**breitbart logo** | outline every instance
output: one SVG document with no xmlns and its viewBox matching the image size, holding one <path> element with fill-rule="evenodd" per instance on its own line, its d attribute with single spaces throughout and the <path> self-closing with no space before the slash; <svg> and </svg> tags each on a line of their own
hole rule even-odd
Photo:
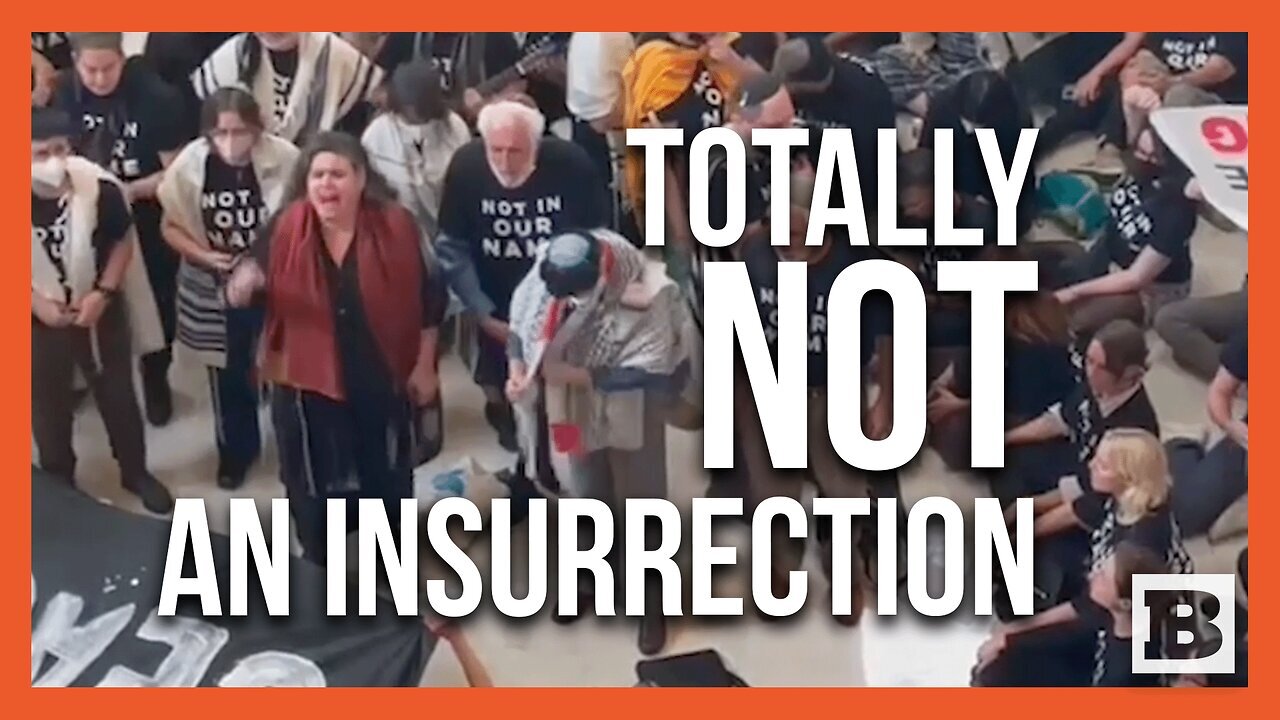
<svg viewBox="0 0 1280 720">
<path fill-rule="evenodd" d="M 1235 599 L 1236 579 L 1232 574 L 1134 574 L 1132 589 L 1133 611 L 1133 645 L 1132 666 L 1134 674 L 1229 674 L 1235 671 Z M 1154 638 L 1156 642 L 1164 641 L 1165 657 L 1151 658 L 1145 650 Z"/>
</svg>

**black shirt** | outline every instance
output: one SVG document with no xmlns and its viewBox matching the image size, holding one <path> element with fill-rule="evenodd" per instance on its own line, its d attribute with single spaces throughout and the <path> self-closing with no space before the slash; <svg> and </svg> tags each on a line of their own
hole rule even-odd
<svg viewBox="0 0 1280 720">
<path fill-rule="evenodd" d="M 201 212 L 209 244 L 215 250 L 236 254 L 246 251 L 254 245 L 260 228 L 267 216 L 267 209 L 262 199 L 259 183 L 252 165 L 234 167 L 228 164 L 215 152 L 211 152 L 206 162 L 204 187 L 201 194 Z"/>
<path fill-rule="evenodd" d="M 1236 71 L 1232 77 L 1219 85 L 1207 89 L 1219 95 L 1228 103 L 1247 103 L 1248 85 L 1248 33 L 1147 33 L 1144 43 L 1146 48 L 1154 54 L 1176 75 L 1201 69 L 1213 55 L 1221 55 L 1231 62 Z"/>
<path fill-rule="evenodd" d="M 1108 196 L 1108 204 L 1111 215 L 1105 238 L 1112 261 L 1123 268 L 1129 267 L 1144 247 L 1149 246 L 1170 261 L 1169 265 L 1155 280 L 1161 283 L 1181 283 L 1190 281 L 1192 268 L 1189 242 L 1196 225 L 1196 211 L 1191 201 L 1184 196 L 1182 187 L 1173 187 L 1170 182 L 1162 179 L 1141 180 L 1127 175 L 1112 190 Z"/>
<path fill-rule="evenodd" d="M 580 147 L 558 138 L 546 137 L 540 141 L 535 172 L 518 188 L 504 188 L 491 171 L 482 140 L 476 139 L 456 152 L 446 174 L 439 220 L 440 232 L 472 246 L 472 257 L 482 291 L 496 304 L 495 318 L 506 320 L 512 293 L 532 266 L 539 247 L 564 230 L 604 227 L 607 221 L 607 187 L 597 176 L 589 156 Z"/>
<path fill-rule="evenodd" d="M 896 128 L 895 106 L 887 85 L 868 63 L 852 56 L 833 57 L 832 84 L 821 94 L 793 94 L 797 123 L 810 129 L 810 143 L 807 154 L 812 165 L 818 167 L 822 130 L 829 128 L 847 128 L 851 130 L 864 209 L 876 207 L 877 189 L 877 146 L 879 128 Z M 838 192 L 839 182 L 833 182 L 833 197 L 844 198 Z"/>
<path fill-rule="evenodd" d="M 1221 366 L 1237 380 L 1243 383 L 1248 383 L 1248 332 L 1246 327 L 1236 332 L 1223 347 L 1221 355 Z"/>
<path fill-rule="evenodd" d="M 461 66 L 466 62 L 462 54 L 464 33 L 450 32 L 390 32 L 375 62 L 390 74 L 397 67 L 414 59 L 417 53 L 429 59 L 440 73 L 442 86 L 447 91 L 461 93 L 464 87 L 458 87 L 460 78 L 465 79 L 465 69 Z M 492 76 L 515 64 L 519 58 L 519 50 L 512 33 L 472 33 L 471 35 L 483 35 L 484 46 L 483 73 Z"/>
<path fill-rule="evenodd" d="M 673 103 L 658 113 L 659 119 L 666 123 L 672 123 L 684 131 L 684 143 L 683 148 L 686 152 L 697 134 L 706 128 L 718 127 L 724 124 L 726 99 L 724 90 L 716 84 L 714 76 L 703 63 L 699 63 L 693 75 L 693 81 Z"/>
<path fill-rule="evenodd" d="M 749 146 L 746 153 L 745 172 L 745 224 L 749 226 L 765 219 L 769 212 L 770 182 L 769 158 L 765 154 L 753 151 Z M 708 223 L 712 228 L 719 229 L 727 226 L 727 207 L 729 195 L 728 178 L 728 166 L 723 148 L 716 147 L 711 150 L 708 174 L 708 200 L 707 207 Z M 706 247 L 699 245 L 701 249 L 720 250 Z"/>
<path fill-rule="evenodd" d="M 272 90 L 273 104 L 271 111 L 277 123 L 283 122 L 288 110 L 289 101 L 298 67 L 299 59 L 298 49 L 282 51 L 268 50 L 268 57 L 272 81 Z"/>
<path fill-rule="evenodd" d="M 72 298 L 64 257 L 70 235 L 70 196 L 52 199 L 40 197 L 32 193 L 32 230 L 33 241 L 38 241 L 57 271 L 62 282 L 64 295 L 63 302 L 70 302 Z M 132 224 L 132 218 L 119 188 L 109 180 L 99 180 L 98 218 L 92 240 L 95 251 L 97 273 L 102 272 L 116 244 L 125 236 Z"/>
<path fill-rule="evenodd" d="M 1068 347 L 1045 342 L 1033 342 L 1017 337 L 1005 336 L 1005 401 L 1006 413 L 1021 422 L 1033 418 L 1068 396 L 1076 388 L 1077 376 Z M 957 396 L 969 398 L 971 391 L 972 355 L 967 353 L 956 365 Z"/>
<path fill-rule="evenodd" d="M 827 307 L 830 291 L 839 274 L 866 255 L 865 248 L 853 248 L 845 237 L 832 236 L 828 241 L 830 246 L 823 258 L 808 265 L 807 295 L 808 386 L 813 387 L 826 387 L 828 374 L 827 348 L 828 342 L 828 322 Z M 784 262 L 770 242 L 767 229 L 763 229 L 755 235 L 744 240 L 743 259 L 749 275 L 765 334 L 776 363 L 778 332 L 778 285 L 779 263 Z M 873 305 L 869 299 L 863 305 L 862 340 L 861 344 L 863 365 L 871 358 L 876 330 L 869 321 L 875 318 L 869 310 Z M 848 372 L 861 373 L 861 367 L 852 367 Z"/>
<path fill-rule="evenodd" d="M 935 246 L 933 237 L 934 219 L 914 220 L 899 218 L 899 227 L 923 227 L 927 232 L 926 245 L 921 247 L 888 247 L 892 257 L 907 265 L 918 277 L 926 293 L 937 294 L 938 263 L 942 261 L 959 261 L 973 259 L 982 252 L 982 246 Z M 994 206 L 976 197 L 959 193 L 959 207 L 955 209 L 953 219 L 955 228 L 975 228 L 983 230 L 983 244 L 995 243 L 996 227 L 997 218 Z M 864 199 L 864 204 L 870 202 Z"/>
<path fill-rule="evenodd" d="M 1104 635 L 1104 645 L 1095 674 L 1094 685 L 1098 687 L 1161 687 L 1160 674 L 1134 674 L 1132 664 L 1133 638 L 1121 638 L 1109 631 Z M 1148 651 L 1149 659 L 1158 659 L 1159 653 Z M 1157 648 L 1159 643 L 1150 643 L 1149 648 Z"/>
<path fill-rule="evenodd" d="M 81 86 L 74 72 L 60 83 L 53 104 L 83 122 L 82 132 L 75 142 L 77 153 L 95 162 L 126 182 L 150 176 L 163 168 L 160 152 L 177 152 L 185 143 L 181 96 L 157 76 L 144 61 L 133 57 L 126 64 L 119 86 L 108 96 L 98 96 Z"/>
<path fill-rule="evenodd" d="M 73 63 L 70 44 L 66 32 L 31 32 L 32 49 L 44 56 L 58 71 L 71 67 Z"/>
<path fill-rule="evenodd" d="M 1125 403 L 1104 417 L 1098 401 L 1094 397 L 1086 384 L 1080 384 L 1062 403 L 1062 418 L 1069 429 L 1070 439 L 1076 453 L 1076 459 L 1080 465 L 1080 478 L 1087 478 L 1087 464 L 1092 459 L 1103 436 L 1108 430 L 1120 428 L 1140 428 L 1158 436 L 1159 428 L 1157 417 L 1144 387 L 1140 387 Z"/>
</svg>

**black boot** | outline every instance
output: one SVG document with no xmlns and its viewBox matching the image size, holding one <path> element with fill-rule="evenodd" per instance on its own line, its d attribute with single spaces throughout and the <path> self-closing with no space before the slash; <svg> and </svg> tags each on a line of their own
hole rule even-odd
<svg viewBox="0 0 1280 720">
<path fill-rule="evenodd" d="M 248 470 L 252 463 L 235 462 L 221 459 L 219 461 L 216 483 L 223 490 L 233 491 L 242 487 L 246 480 Z"/>
<path fill-rule="evenodd" d="M 641 619 L 639 627 L 638 648 L 643 655 L 652 656 L 662 651 L 667 641 L 667 632 L 665 618 L 661 611 L 660 605 L 654 605 L 647 607 L 644 615 Z"/>
<path fill-rule="evenodd" d="M 486 402 L 484 409 L 485 418 L 498 434 L 498 442 L 506 451 L 515 453 L 519 451 L 515 421 L 512 409 L 507 403 Z"/>
<path fill-rule="evenodd" d="M 168 366 L 151 365 L 144 362 L 142 370 L 142 380 L 145 411 L 148 422 L 153 426 L 160 427 L 167 425 L 172 416 L 172 396 L 167 374 Z"/>
<path fill-rule="evenodd" d="M 142 473 L 122 481 L 123 487 L 128 491 L 138 496 L 147 510 L 153 513 L 164 515 L 172 512 L 174 504 L 172 496 L 166 487 L 149 473 Z"/>
</svg>

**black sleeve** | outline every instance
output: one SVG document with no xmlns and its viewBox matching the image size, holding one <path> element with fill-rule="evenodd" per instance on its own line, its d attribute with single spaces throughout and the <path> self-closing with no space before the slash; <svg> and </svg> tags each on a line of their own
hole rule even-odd
<svg viewBox="0 0 1280 720">
<path fill-rule="evenodd" d="M 1099 528 L 1105 520 L 1106 509 L 1104 496 L 1091 490 L 1089 487 L 1084 487 L 1085 493 L 1072 502 L 1072 509 L 1077 518 L 1090 530 Z"/>
<path fill-rule="evenodd" d="M 101 179 L 98 206 L 98 221 L 94 236 L 94 243 L 100 255 L 104 255 L 123 239 L 133 224 L 132 216 L 121 191 L 113 182 Z"/>
<path fill-rule="evenodd" d="M 581 222 L 584 227 L 607 227 L 609 223 L 609 206 L 608 185 L 599 178 L 595 166 L 587 152 L 580 146 L 560 139 L 555 145 L 562 148 L 566 156 L 566 166 L 571 174 L 566 179 L 572 187 L 590 188 L 591 192 L 585 194 Z"/>
<path fill-rule="evenodd" d="M 1221 355 L 1221 366 L 1235 378 L 1241 382 L 1248 383 L 1248 335 L 1247 328 L 1242 328 L 1233 335 L 1224 346 Z"/>
<path fill-rule="evenodd" d="M 1189 201 L 1181 196 L 1181 188 L 1177 188 L 1178 197 L 1173 197 L 1174 190 L 1168 190 L 1168 201 L 1159 204 L 1160 211 L 1155 213 L 1153 230 L 1146 243 L 1161 255 L 1173 261 L 1188 253 L 1190 238 L 1195 228 L 1195 212 Z"/>
<path fill-rule="evenodd" d="M 184 106 L 183 98 L 176 89 L 171 87 L 156 76 L 151 84 L 150 107 L 150 120 L 154 135 L 154 147 L 159 152 L 176 152 L 191 140 L 182 110 Z"/>
<path fill-rule="evenodd" d="M 707 214 L 708 224 L 713 228 L 723 228 L 727 223 L 727 214 L 728 192 L 726 162 L 713 160 L 708 178 L 708 189 Z"/>
<path fill-rule="evenodd" d="M 777 39 L 774 33 L 743 33 L 733 44 L 733 48 L 741 55 L 754 61 L 767 71 L 771 70 L 774 57 L 777 50 Z"/>
<path fill-rule="evenodd" d="M 421 277 L 422 327 L 426 329 L 435 328 L 441 326 L 448 303 L 447 284 L 442 273 L 436 264 L 424 259 L 422 264 Z"/>
<path fill-rule="evenodd" d="M 1238 72 L 1244 71 L 1248 61 L 1248 33 L 1218 33 L 1217 53 L 1229 60 Z"/>
<path fill-rule="evenodd" d="M 278 221 L 280 213 L 284 211 L 283 207 L 276 214 L 267 219 L 258 233 L 255 241 L 250 249 L 251 256 L 263 271 L 264 275 L 267 274 L 271 252 L 271 248 L 274 229 Z"/>
</svg>

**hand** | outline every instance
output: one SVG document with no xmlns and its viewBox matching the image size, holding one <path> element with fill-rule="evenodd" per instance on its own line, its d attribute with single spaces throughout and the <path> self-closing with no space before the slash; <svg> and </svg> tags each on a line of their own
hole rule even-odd
<svg viewBox="0 0 1280 720">
<path fill-rule="evenodd" d="M 214 250 L 206 250 L 200 254 L 199 262 L 210 269 L 220 273 L 226 273 L 230 272 L 234 263 L 235 259 L 233 255 L 227 253 Z"/>
<path fill-rule="evenodd" d="M 1244 449 L 1248 450 L 1248 426 L 1243 420 L 1233 420 L 1226 428 L 1227 435 Z"/>
<path fill-rule="evenodd" d="M 1015 502 L 1007 507 L 1004 512 L 1004 518 L 1006 526 L 1010 528 L 1015 528 L 1017 521 L 1017 503 Z"/>
<path fill-rule="evenodd" d="M 429 405 L 437 399 L 439 392 L 439 377 L 433 362 L 420 362 L 411 373 L 407 381 L 407 390 L 410 398 L 416 406 L 421 407 Z"/>
<path fill-rule="evenodd" d="M 1075 302 L 1078 299 L 1074 290 L 1070 288 L 1064 288 L 1055 292 L 1055 296 L 1059 303 L 1064 306 L 1068 306 Z"/>
<path fill-rule="evenodd" d="M 740 55 L 733 48 L 726 33 L 718 33 L 707 39 L 704 46 L 706 50 L 708 58 L 716 62 L 731 62 L 740 59 Z"/>
<path fill-rule="evenodd" d="M 883 440 L 889 436 L 892 426 L 891 414 L 892 410 L 888 402 L 883 399 L 878 399 L 869 412 L 866 431 L 867 437 L 872 440 Z"/>
<path fill-rule="evenodd" d="M 77 327 L 90 328 L 95 326 L 108 306 L 110 299 L 106 293 L 95 289 L 83 297 L 77 304 L 72 307 L 76 314 L 74 322 Z"/>
<path fill-rule="evenodd" d="M 1163 102 L 1161 92 L 1146 84 L 1129 86 L 1123 93 L 1123 101 L 1125 105 L 1133 109 L 1149 113 L 1159 108 Z"/>
<path fill-rule="evenodd" d="M 36 293 L 32 293 L 32 310 L 41 323 L 49 327 L 56 328 L 68 327 L 76 316 L 68 310 L 64 303 L 46 297 Z"/>
<path fill-rule="evenodd" d="M 1091 71 L 1080 78 L 1076 83 L 1074 88 L 1075 98 L 1078 105 L 1082 107 L 1090 105 L 1098 98 L 1102 81 L 1102 76 Z"/>
<path fill-rule="evenodd" d="M 531 384 L 531 379 L 527 373 L 522 370 L 518 372 L 514 370 L 510 372 L 504 390 L 508 401 L 514 403 L 519 402 L 527 392 Z"/>
<path fill-rule="evenodd" d="M 480 320 L 480 327 L 483 332 L 491 338 L 504 346 L 507 344 L 510 332 L 509 324 L 490 316 Z"/>
<path fill-rule="evenodd" d="M 1005 647 L 1007 634 L 1001 630 L 997 630 L 990 639 L 983 643 L 978 652 L 978 662 L 977 669 L 980 670 L 984 668 L 1000 656 Z"/>
<path fill-rule="evenodd" d="M 954 394 L 949 388 L 939 387 L 934 395 L 927 404 L 927 415 L 929 422 L 936 423 L 957 412 L 963 410 L 968 403 Z"/>
<path fill-rule="evenodd" d="M 254 293 L 265 286 L 265 277 L 258 265 L 252 260 L 245 260 L 239 264 L 231 274 L 226 286 L 226 297 L 229 304 L 234 307 L 247 307 L 252 301 Z"/>
<path fill-rule="evenodd" d="M 1189 179 L 1184 188 L 1184 196 L 1194 201 L 1204 201 L 1203 191 L 1198 179 L 1193 177 Z"/>
<path fill-rule="evenodd" d="M 424 618 L 424 623 L 430 632 L 438 637 L 447 641 L 451 641 L 460 631 L 451 619 L 429 615 Z"/>
<path fill-rule="evenodd" d="M 472 116 L 476 115 L 485 101 L 483 96 L 474 88 L 467 88 L 463 94 L 463 104 L 467 112 Z"/>
</svg>

